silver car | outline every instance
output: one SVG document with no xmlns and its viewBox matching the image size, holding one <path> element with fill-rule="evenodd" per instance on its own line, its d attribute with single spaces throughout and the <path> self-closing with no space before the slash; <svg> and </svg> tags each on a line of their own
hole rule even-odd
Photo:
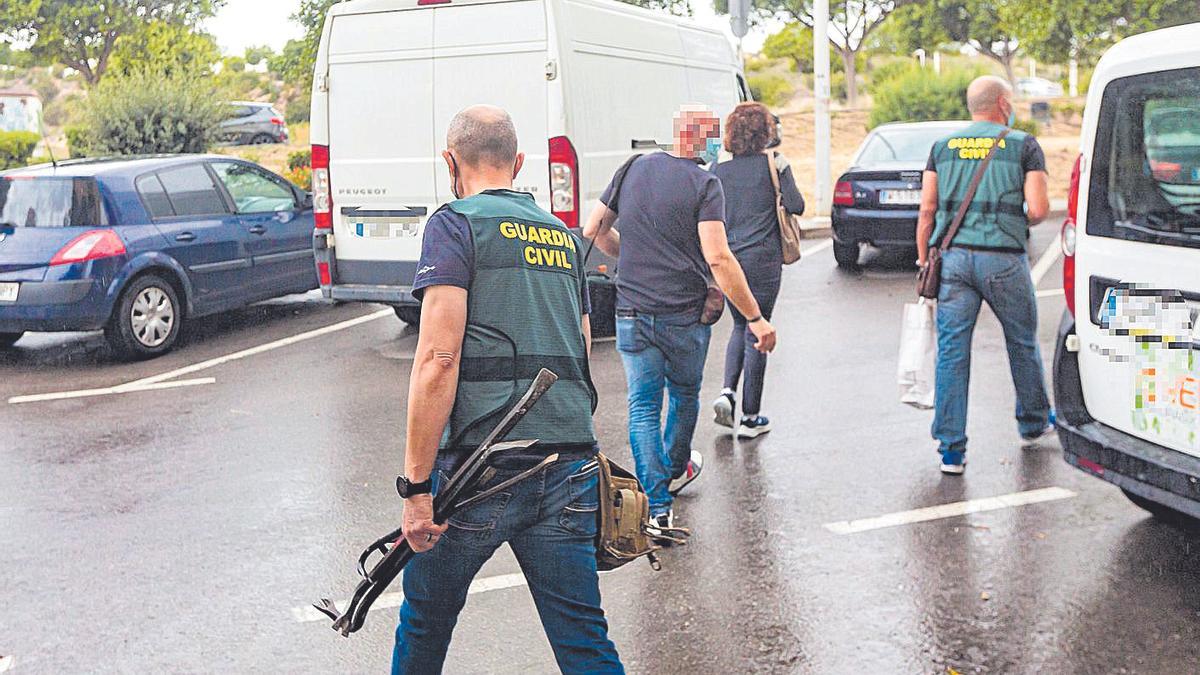
<svg viewBox="0 0 1200 675">
<path fill-rule="evenodd" d="M 223 141 L 232 145 L 286 143 L 289 137 L 287 127 L 281 114 L 270 103 L 252 102 L 230 102 L 231 116 L 219 125 L 220 134 Z"/>
</svg>

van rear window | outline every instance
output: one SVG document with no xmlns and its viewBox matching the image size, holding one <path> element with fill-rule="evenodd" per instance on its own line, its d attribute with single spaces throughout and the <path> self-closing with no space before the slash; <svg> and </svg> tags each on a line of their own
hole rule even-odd
<svg viewBox="0 0 1200 675">
<path fill-rule="evenodd" d="M 1115 80 L 1106 87 L 1102 100 L 1088 204 L 1087 230 L 1089 234 L 1162 244 L 1200 248 L 1200 67 L 1131 76 Z"/>
<path fill-rule="evenodd" d="M 0 179 L 0 226 L 11 227 L 39 227 L 44 228 L 97 226 L 107 224 L 98 187 L 94 178 L 76 177 L 4 176 Z"/>
</svg>

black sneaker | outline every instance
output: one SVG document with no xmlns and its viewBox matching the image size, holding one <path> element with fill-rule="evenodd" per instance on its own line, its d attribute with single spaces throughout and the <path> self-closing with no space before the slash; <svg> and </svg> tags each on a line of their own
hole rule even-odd
<svg viewBox="0 0 1200 675">
<path fill-rule="evenodd" d="M 734 394 L 731 390 L 726 389 L 713 401 L 714 417 L 715 423 L 721 426 L 729 428 L 734 428 L 734 412 L 736 404 Z"/>
<path fill-rule="evenodd" d="M 752 417 L 743 417 L 741 420 L 737 430 L 737 437 L 740 439 L 752 439 L 769 432 L 771 429 L 770 421 L 764 416 L 759 415 Z"/>
</svg>

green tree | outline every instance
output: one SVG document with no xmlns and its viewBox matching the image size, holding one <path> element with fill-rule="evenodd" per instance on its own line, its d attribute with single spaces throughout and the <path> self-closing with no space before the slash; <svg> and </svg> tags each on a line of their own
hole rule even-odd
<svg viewBox="0 0 1200 675">
<path fill-rule="evenodd" d="M 1197 20 L 1197 6 L 1195 0 L 1048 0 L 1044 2 L 1029 2 L 1025 12 L 1026 20 L 1016 29 L 1023 49 L 1037 59 L 1061 63 L 1074 58 L 1087 63 L 1094 63 L 1107 48 L 1123 37 L 1152 30 L 1191 22 Z"/>
<path fill-rule="evenodd" d="M 263 61 L 267 61 L 274 56 L 273 50 L 267 45 L 251 46 L 246 48 L 244 54 L 244 59 L 247 64 L 251 66 L 256 66 Z"/>
<path fill-rule="evenodd" d="M 134 32 L 118 39 L 109 61 L 108 71 L 127 75 L 137 70 L 148 69 L 168 74 L 179 72 L 195 75 L 206 75 L 211 73 L 212 66 L 221 59 L 220 50 L 214 38 L 206 33 L 198 32 L 186 25 L 159 20 L 153 20 L 141 26 Z"/>
<path fill-rule="evenodd" d="M 59 62 L 77 70 L 90 85 L 98 84 L 108 67 L 110 58 L 120 38 L 135 32 L 146 23 L 156 20 L 182 25 L 193 26 L 203 19 L 213 15 L 225 0 L 106 0 L 102 2 L 88 2 L 77 0 L 0 0 L 0 36 L 15 40 L 32 39 L 30 51 L 35 58 Z"/>
<path fill-rule="evenodd" d="M 1032 5 L 1045 0 L 929 0 L 918 4 L 909 5 L 894 16 L 895 38 L 911 50 L 923 48 L 928 50 L 947 43 L 959 43 L 969 45 L 981 54 L 1000 64 L 1008 80 L 1015 82 L 1014 64 L 1019 53 L 1018 26 L 1028 21 L 1027 15 Z"/>
<path fill-rule="evenodd" d="M 163 73 L 147 69 L 111 76 L 99 84 L 89 96 L 84 135 L 88 152 L 98 155 L 108 154 L 127 155 L 165 153 L 194 153 L 206 151 L 216 138 L 218 124 L 226 117 L 227 110 L 211 78 L 184 72 Z"/>
<path fill-rule="evenodd" d="M 841 0 L 830 4 L 829 39 L 832 47 L 841 58 L 846 81 L 847 101 L 850 106 L 855 106 L 857 98 L 857 84 L 856 79 L 860 53 L 868 44 L 869 38 L 888 18 L 897 9 L 917 0 Z M 811 28 L 814 22 L 812 14 L 812 0 L 763 0 L 756 5 L 756 13 L 763 17 L 772 17 L 791 22 L 798 22 Z M 714 0 L 714 7 L 718 13 L 728 13 L 728 0 Z"/>
<path fill-rule="evenodd" d="M 767 37 L 763 47 L 763 55 L 773 59 L 787 58 L 793 62 L 794 70 L 807 73 L 813 69 L 814 50 L 812 29 L 800 22 L 795 22 L 787 25 L 778 32 Z M 829 46 L 831 65 L 831 72 L 844 72 L 844 64 L 840 58 L 834 58 L 835 52 L 832 46 Z M 859 51 L 856 60 L 856 68 L 862 69 L 865 64 L 865 55 Z"/>
<path fill-rule="evenodd" d="M 940 76 L 927 69 L 911 67 L 896 72 L 894 76 L 873 86 L 874 105 L 870 114 L 868 124 L 873 128 L 881 124 L 900 121 L 908 122 L 970 118 L 966 105 L 966 91 L 969 83 L 981 73 L 975 70 L 954 70 L 945 72 Z"/>
</svg>

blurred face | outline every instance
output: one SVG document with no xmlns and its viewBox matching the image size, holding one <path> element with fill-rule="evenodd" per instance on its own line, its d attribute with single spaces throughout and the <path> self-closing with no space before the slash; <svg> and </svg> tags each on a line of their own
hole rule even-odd
<svg viewBox="0 0 1200 675">
<path fill-rule="evenodd" d="M 719 139 L 719 119 L 709 111 L 682 111 L 675 116 L 675 145 L 685 157 L 698 157 L 705 149 L 709 138 Z"/>
</svg>

